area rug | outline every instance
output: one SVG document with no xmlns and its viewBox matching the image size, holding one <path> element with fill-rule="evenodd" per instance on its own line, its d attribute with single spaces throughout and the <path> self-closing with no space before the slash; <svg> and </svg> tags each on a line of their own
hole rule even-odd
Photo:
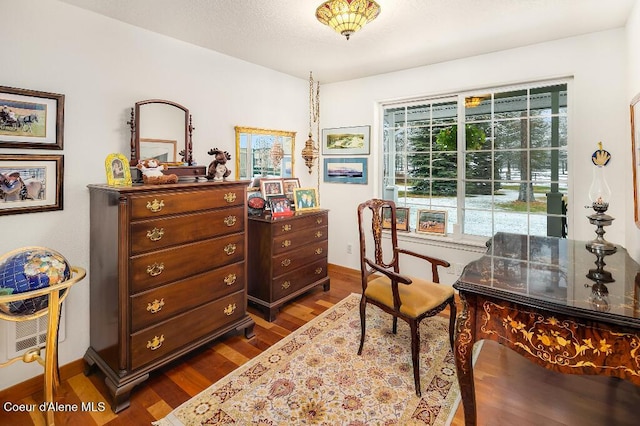
<svg viewBox="0 0 640 426">
<path fill-rule="evenodd" d="M 352 294 L 271 347 L 177 408 L 166 417 L 153 424 L 160 426 L 227 425 L 448 425 L 459 403 L 459 390 L 456 377 L 454 359 L 448 340 L 448 319 L 437 316 L 422 321 L 420 329 L 421 340 L 420 361 L 422 398 L 415 395 L 410 350 L 410 337 L 408 324 L 398 321 L 398 333 L 394 336 L 391 331 L 392 318 L 375 306 L 367 306 L 367 333 L 362 356 L 357 355 L 360 336 L 359 301 L 360 295 Z"/>
</svg>

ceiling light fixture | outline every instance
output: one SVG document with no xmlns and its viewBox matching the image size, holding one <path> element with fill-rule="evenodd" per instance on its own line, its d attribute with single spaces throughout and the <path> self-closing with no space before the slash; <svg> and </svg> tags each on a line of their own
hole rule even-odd
<svg viewBox="0 0 640 426">
<path fill-rule="evenodd" d="M 350 35 L 359 30 L 367 23 L 375 19 L 380 14 L 380 7 L 375 1 L 369 0 L 329 0 L 320 5 L 316 10 L 316 18 L 322 23 L 329 26 L 337 32 L 349 39 Z"/>
</svg>

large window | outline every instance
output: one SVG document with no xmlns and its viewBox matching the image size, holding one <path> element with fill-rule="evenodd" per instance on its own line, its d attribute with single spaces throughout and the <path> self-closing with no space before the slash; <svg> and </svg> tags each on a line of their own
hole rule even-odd
<svg viewBox="0 0 640 426">
<path fill-rule="evenodd" d="M 396 200 L 397 205 L 411 208 L 411 229 L 415 229 L 418 209 L 447 211 L 447 233 L 488 236 L 500 231 L 562 237 L 567 235 L 566 205 L 567 183 L 567 82 L 555 82 L 511 89 L 498 89 L 409 102 L 383 105 L 383 162 L 384 166 L 383 191 L 384 198 Z"/>
</svg>

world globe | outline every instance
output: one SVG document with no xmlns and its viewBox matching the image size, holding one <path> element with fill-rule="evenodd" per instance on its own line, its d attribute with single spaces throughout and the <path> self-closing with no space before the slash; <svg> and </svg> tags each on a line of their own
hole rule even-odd
<svg viewBox="0 0 640 426">
<path fill-rule="evenodd" d="M 39 247 L 27 247 L 7 253 L 0 258 L 0 296 L 29 292 L 61 283 L 69 279 L 71 275 L 71 268 L 67 260 L 59 253 L 50 249 Z M 48 295 L 43 295 L 23 300 L 0 303 L 0 311 L 8 315 L 20 316 L 32 314 L 46 308 L 48 304 Z"/>
</svg>

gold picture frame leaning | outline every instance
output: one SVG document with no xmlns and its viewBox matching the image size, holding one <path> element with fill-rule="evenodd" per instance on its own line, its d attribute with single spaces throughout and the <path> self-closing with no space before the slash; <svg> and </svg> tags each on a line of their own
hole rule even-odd
<svg viewBox="0 0 640 426">
<path fill-rule="evenodd" d="M 315 210 L 319 209 L 317 189 L 315 188 L 295 188 L 293 193 L 294 195 L 294 202 L 296 211 L 302 211 Z"/>
<path fill-rule="evenodd" d="M 396 207 L 396 231 L 409 231 L 409 221 L 410 209 L 406 207 Z M 391 207 L 383 207 L 382 229 L 391 229 Z"/>
<path fill-rule="evenodd" d="M 129 162 L 123 154 L 119 153 L 112 153 L 107 156 L 105 160 L 105 166 L 107 178 L 107 184 L 110 186 L 132 186 L 132 181 Z"/>
<path fill-rule="evenodd" d="M 438 235 L 447 236 L 447 211 L 433 210 L 418 210 L 417 215 L 417 223 L 416 232 L 421 233 Z"/>
<path fill-rule="evenodd" d="M 636 118 L 640 118 L 640 92 L 632 100 L 630 104 L 631 139 L 632 145 L 632 169 L 633 183 L 634 205 L 634 220 L 637 227 L 640 228 L 640 198 L 639 200 L 640 183 L 640 124 L 636 122 Z"/>
</svg>

